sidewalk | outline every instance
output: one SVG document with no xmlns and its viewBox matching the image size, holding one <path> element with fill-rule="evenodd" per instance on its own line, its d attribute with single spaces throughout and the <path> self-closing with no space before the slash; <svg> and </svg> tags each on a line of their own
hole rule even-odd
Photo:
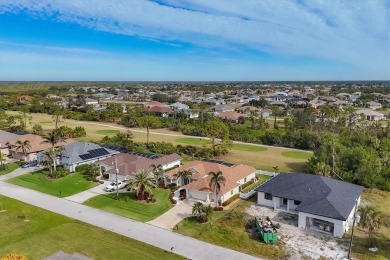
<svg viewBox="0 0 390 260">
<path fill-rule="evenodd" d="M 59 214 L 91 224 L 116 233 L 144 242 L 168 251 L 173 247 L 173 252 L 191 259 L 200 259 L 204 260 L 211 259 L 241 260 L 248 259 L 256 259 L 256 258 L 239 252 L 214 245 L 172 232 L 168 230 L 122 217 L 117 215 L 96 209 L 68 200 L 59 198 L 15 185 L 0 181 L 0 194 Z"/>
</svg>

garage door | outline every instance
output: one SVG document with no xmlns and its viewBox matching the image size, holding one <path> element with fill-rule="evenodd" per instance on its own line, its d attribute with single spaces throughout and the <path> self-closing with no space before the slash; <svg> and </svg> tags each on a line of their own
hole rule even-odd
<svg viewBox="0 0 390 260">
<path fill-rule="evenodd" d="M 194 190 L 189 190 L 190 199 L 191 198 L 195 200 L 199 200 L 206 201 L 207 197 L 207 193 Z"/>
</svg>

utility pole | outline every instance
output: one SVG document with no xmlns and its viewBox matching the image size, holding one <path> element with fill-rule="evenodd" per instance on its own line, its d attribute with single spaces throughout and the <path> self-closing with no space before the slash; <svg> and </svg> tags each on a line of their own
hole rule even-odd
<svg viewBox="0 0 390 260">
<path fill-rule="evenodd" d="M 2 144 L 0 142 L 0 171 L 3 170 L 3 161 L 1 147 Z"/>
<path fill-rule="evenodd" d="M 358 199 L 356 199 L 355 210 L 354 209 L 353 222 L 351 236 L 349 247 L 349 249 L 347 259 L 351 259 L 350 257 L 352 249 L 353 237 L 354 232 L 355 222 L 358 217 L 358 220 L 359 218 L 358 223 L 360 219 L 360 216 L 356 216 L 357 209 L 358 205 Z"/>
</svg>

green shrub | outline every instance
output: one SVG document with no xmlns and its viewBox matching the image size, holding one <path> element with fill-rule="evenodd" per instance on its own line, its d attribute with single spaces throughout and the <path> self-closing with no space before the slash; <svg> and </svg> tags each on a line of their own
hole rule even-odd
<svg viewBox="0 0 390 260">
<path fill-rule="evenodd" d="M 76 166 L 75 170 L 77 171 L 75 172 L 83 172 L 87 170 L 89 166 L 88 164 L 84 164 L 82 165 Z"/>
<path fill-rule="evenodd" d="M 224 201 L 222 205 L 225 206 L 229 205 L 230 204 L 234 201 L 239 198 L 239 194 L 236 194 L 234 195 L 230 198 L 228 200 Z"/>
<path fill-rule="evenodd" d="M 251 179 L 251 180 L 245 183 L 241 186 L 242 190 L 254 183 L 255 179 Z"/>
</svg>

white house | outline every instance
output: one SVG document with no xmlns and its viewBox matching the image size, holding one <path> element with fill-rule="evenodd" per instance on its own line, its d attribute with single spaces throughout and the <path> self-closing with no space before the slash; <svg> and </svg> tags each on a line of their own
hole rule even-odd
<svg viewBox="0 0 390 260">
<path fill-rule="evenodd" d="M 263 184 L 256 189 L 258 193 L 257 202 L 259 205 L 271 207 L 277 210 L 283 211 L 298 215 L 298 228 L 314 230 L 330 234 L 336 237 L 342 237 L 345 232 L 352 226 L 355 209 L 360 203 L 360 197 L 363 190 L 363 187 L 345 182 L 317 175 L 293 173 L 287 174 L 279 174 Z"/>
<path fill-rule="evenodd" d="M 214 160 L 203 159 L 200 161 L 193 161 L 165 173 L 165 180 L 166 184 L 175 183 L 180 186 L 182 186 L 178 191 L 185 193 L 187 198 L 191 200 L 206 202 L 204 203 L 216 202 L 216 199 L 214 191 L 210 189 L 209 184 L 211 177 L 210 172 L 216 172 L 221 171 L 227 182 L 222 187 L 217 200 L 222 203 L 236 194 L 239 194 L 241 185 L 255 178 L 256 169 L 250 166 L 244 165 L 245 164 L 235 165 L 230 163 Z M 182 172 L 187 170 L 191 171 L 191 176 L 185 179 L 181 175 Z"/>
<path fill-rule="evenodd" d="M 369 101 L 371 102 L 367 102 L 366 105 L 367 105 L 369 109 L 374 110 L 376 110 L 382 108 L 382 104 L 377 102 Z"/>
<path fill-rule="evenodd" d="M 359 115 L 363 115 L 364 116 L 366 120 L 373 121 L 377 121 L 381 120 L 385 118 L 384 114 L 374 111 L 373 111 L 369 109 L 361 109 L 354 112 Z"/>
</svg>

